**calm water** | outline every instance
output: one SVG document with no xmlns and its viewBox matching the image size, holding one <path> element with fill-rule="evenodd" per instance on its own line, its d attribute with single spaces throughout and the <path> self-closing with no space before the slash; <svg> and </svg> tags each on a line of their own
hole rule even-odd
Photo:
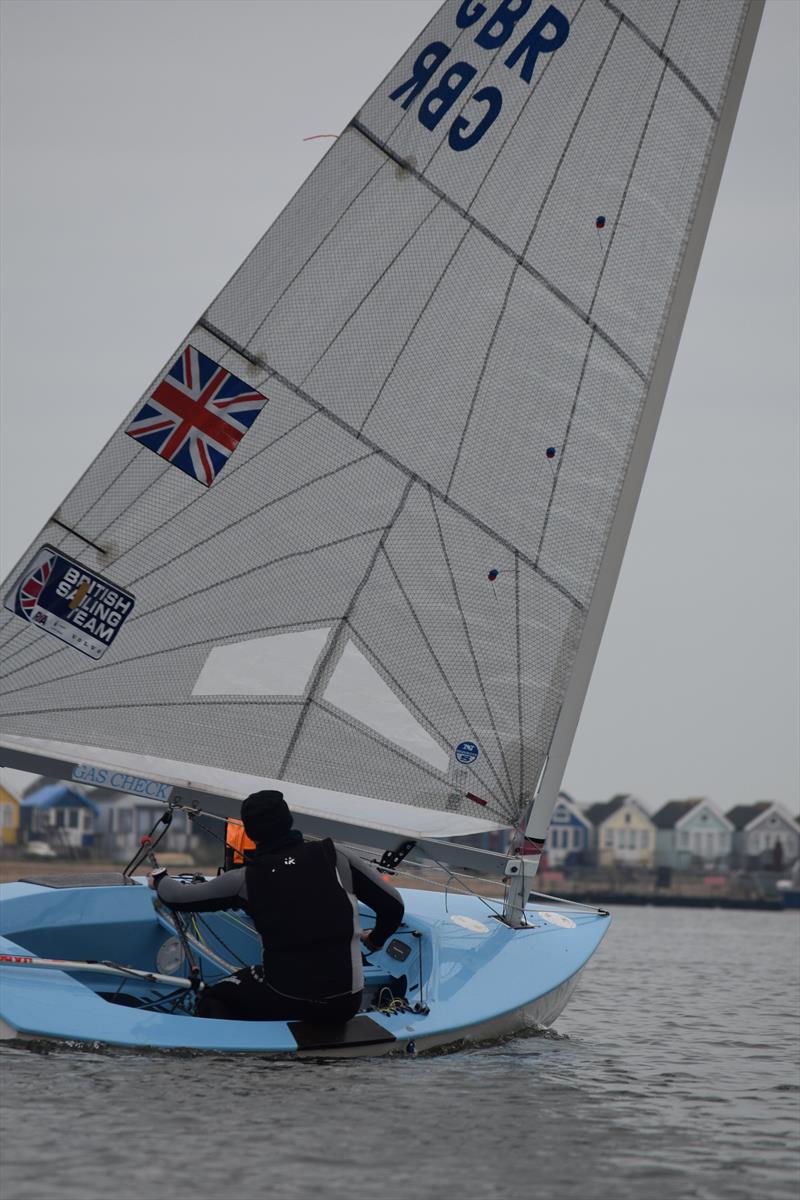
<svg viewBox="0 0 800 1200">
<path fill-rule="evenodd" d="M 800 1178 L 800 1068 L 798 1064 L 798 942 L 800 914 L 622 908 L 556 1032 L 431 1058 L 320 1063 L 153 1057 L 58 1050 L 45 1054 L 7 1046 L 0 1049 L 2 1077 L 1 1200 L 193 1197 L 352 1197 L 373 1200 L 447 1196 L 558 1200 L 796 1200 Z"/>
</svg>

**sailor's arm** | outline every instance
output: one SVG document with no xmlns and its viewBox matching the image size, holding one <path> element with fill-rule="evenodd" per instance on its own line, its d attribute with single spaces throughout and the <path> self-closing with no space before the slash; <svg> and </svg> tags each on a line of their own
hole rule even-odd
<svg viewBox="0 0 800 1200">
<path fill-rule="evenodd" d="M 207 881 L 186 883 L 165 874 L 157 881 L 149 881 L 161 901 L 170 907 L 180 911 L 197 912 L 206 912 L 247 907 L 246 873 L 244 868 L 239 868 L 224 873 Z"/>
<path fill-rule="evenodd" d="M 373 910 L 376 916 L 375 927 L 369 934 L 365 944 L 372 949 L 380 949 L 388 938 L 397 930 L 404 916 L 404 903 L 399 893 L 393 886 L 383 879 L 380 873 L 355 855 L 345 854 L 351 869 L 353 881 L 353 890 L 356 897 Z"/>
</svg>

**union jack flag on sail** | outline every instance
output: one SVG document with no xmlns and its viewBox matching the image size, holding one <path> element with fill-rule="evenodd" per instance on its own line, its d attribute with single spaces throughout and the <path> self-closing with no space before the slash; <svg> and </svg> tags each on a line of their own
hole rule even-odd
<svg viewBox="0 0 800 1200">
<path fill-rule="evenodd" d="M 218 473 L 267 402 L 267 398 L 192 346 L 187 346 L 126 429 L 127 434 L 206 486 L 210 486 Z"/>
</svg>

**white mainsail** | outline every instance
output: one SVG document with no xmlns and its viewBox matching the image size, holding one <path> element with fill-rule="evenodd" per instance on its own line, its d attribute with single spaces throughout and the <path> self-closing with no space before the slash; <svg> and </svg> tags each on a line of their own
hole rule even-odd
<svg viewBox="0 0 800 1200">
<path fill-rule="evenodd" d="M 540 787 L 529 831 L 544 836 L 594 660 L 671 368 L 760 16 L 761 1 L 521 0 L 447 0 L 171 357 L 7 581 L 0 627 L 4 732 L 16 756 L 44 740 L 326 789 L 451 815 L 459 832 L 518 825 Z M 65 560 L 81 565 L 61 616 L 49 621 L 36 598 Z M 132 603 L 109 635 L 109 595 Z M 62 639 L 74 625 L 95 642 L 82 652 Z"/>
</svg>

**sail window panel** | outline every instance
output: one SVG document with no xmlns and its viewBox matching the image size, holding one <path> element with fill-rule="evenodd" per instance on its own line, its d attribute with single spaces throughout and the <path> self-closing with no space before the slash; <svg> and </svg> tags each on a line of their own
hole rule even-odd
<svg viewBox="0 0 800 1200">
<path fill-rule="evenodd" d="M 506 307 L 479 384 L 450 489 L 451 498 L 469 511 L 480 513 L 483 520 L 526 554 L 536 557 L 553 484 L 553 465 L 546 455 L 547 447 L 562 448 L 591 333 L 587 326 L 526 272 L 515 273 Z"/>
<path fill-rule="evenodd" d="M 616 238 L 618 215 L 663 68 L 663 64 L 630 29 L 623 25 L 618 31 L 557 172 L 526 256 L 528 261 L 581 310 L 593 316 L 592 303 L 613 233 Z M 595 225 L 598 215 L 606 216 L 606 227 L 599 231 Z M 629 220 L 627 205 L 624 217 Z"/>
<path fill-rule="evenodd" d="M 127 534 L 133 548 L 115 564 L 133 586 L 165 564 L 170 564 L 194 549 L 213 545 L 215 554 L 219 537 L 224 554 L 228 543 L 238 551 L 238 539 L 245 534 L 248 555 L 259 541 L 256 529 L 262 520 L 266 529 L 281 518 L 282 507 L 294 497 L 313 508 L 316 503 L 324 507 L 316 481 L 337 471 L 347 474 L 348 466 L 368 456 L 368 449 L 317 414 L 305 421 L 315 410 L 292 399 L 285 419 L 272 426 L 271 405 L 252 429 L 262 447 L 228 474 L 221 475 L 207 495 L 195 489 L 194 504 L 175 507 L 164 504 L 158 493 L 143 498 L 138 510 L 128 513 L 117 525 L 133 527 L 138 536 Z M 342 522 L 348 508 L 355 513 L 357 506 L 354 502 L 340 510 L 337 518 Z M 355 532 L 359 526 L 351 524 L 343 532 Z"/>
<path fill-rule="evenodd" d="M 197 766 L 217 767 L 222 764 L 231 771 L 244 772 L 262 777 L 275 778 L 297 720 L 300 703 L 231 702 L 228 698 L 219 701 L 197 700 L 184 705 L 168 704 L 157 706 L 129 705 L 80 707 L 73 696 L 73 703 L 58 712 L 47 711 L 47 733 L 52 739 L 87 747 L 115 750 L 140 755 L 144 746 L 151 756 L 178 759 L 185 753 L 185 760 Z M 39 737 L 43 729 L 42 716 L 25 714 L 4 719 L 4 731 L 21 736 Z"/>
<path fill-rule="evenodd" d="M 273 367 L 297 383 L 301 383 L 330 344 L 432 212 L 439 200 L 427 189 L 417 184 L 399 197 L 393 164 L 387 162 L 305 263 L 282 294 L 280 304 L 271 308 L 262 301 L 262 318 L 249 339 L 250 348 Z M 372 336 L 380 339 L 392 314 L 375 310 Z"/>
<path fill-rule="evenodd" d="M 295 745 L 285 776 L 287 780 L 339 791 L 348 791 L 380 799 L 433 809 L 446 810 L 448 789 L 439 771 L 416 758 L 338 709 L 331 708 L 324 702 L 312 702 L 300 736 Z M 471 805 L 468 815 L 481 817 L 485 815 L 477 806 Z"/>
<path fill-rule="evenodd" d="M 478 723 L 471 701 L 480 685 L 474 675 L 469 693 L 459 693 L 456 681 L 465 657 L 460 653 L 454 657 L 428 621 L 428 609 L 441 611 L 442 593 L 435 584 L 448 585 L 424 562 L 416 565 L 419 573 L 416 587 L 405 575 L 409 564 L 400 551 L 395 562 L 393 553 L 380 556 L 349 620 L 353 635 L 380 667 L 392 688 L 403 697 L 418 719 L 448 754 L 444 769 L 460 777 L 450 781 L 461 792 L 472 791 L 502 810 L 508 806 L 503 776 L 493 769 L 492 759 L 501 760 L 494 734 L 481 729 L 480 754 L 476 762 L 462 769 L 454 758 L 455 747 L 464 740 L 471 740 Z M 419 509 L 407 510 L 390 538 L 399 543 L 407 542 L 418 512 L 431 512 L 425 496 Z M 422 599 L 420 588 L 427 581 L 431 591 Z M 412 606 L 411 597 L 416 596 L 421 606 Z M 487 719 L 482 705 L 484 725 Z"/>
<path fill-rule="evenodd" d="M 734 52 L 738 44 L 741 27 L 747 10 L 747 0 L 705 0 L 701 3 L 679 5 L 665 47 L 665 52 L 715 110 L 720 107 Z"/>
<path fill-rule="evenodd" d="M 353 130 L 345 130 L 207 310 L 206 318 L 233 340 L 246 345 L 261 322 L 351 206 L 385 164 L 385 158 Z"/>
<path fill-rule="evenodd" d="M 519 254 L 523 254 L 540 209 L 593 79 L 613 38 L 619 20 L 609 10 L 591 1 L 556 5 L 572 22 L 568 38 L 553 55 L 539 56 L 530 85 L 519 77 L 520 62 L 511 70 L 504 61 L 520 38 L 513 38 L 497 53 L 488 77 L 476 77 L 465 94 L 469 99 L 454 106 L 441 128 L 445 136 L 453 119 L 463 111 L 464 119 L 481 114 L 484 108 L 471 98 L 487 84 L 497 87 L 503 98 L 502 109 L 486 135 L 466 152 L 454 153 L 444 135 L 436 138 L 437 151 L 425 168 L 425 176 Z M 480 68 L 484 67 L 490 54 L 482 50 Z M 417 121 L 417 127 L 430 141 L 434 138 Z"/>
<path fill-rule="evenodd" d="M 426 481 L 443 491 L 447 488 L 469 412 L 474 391 L 514 267 L 509 258 L 479 234 L 470 231 L 463 242 L 402 351 L 396 367 L 375 404 L 362 432 Z"/>
<path fill-rule="evenodd" d="M 416 757 L 422 759 L 441 772 L 446 771 L 449 759 L 446 753 L 415 718 L 396 692 L 352 640 L 347 640 L 322 696 L 323 700 L 331 707 L 339 709 Z"/>
<path fill-rule="evenodd" d="M 643 403 L 643 384 L 610 349 L 597 336 L 593 341 L 584 377 L 559 465 L 538 562 L 540 567 L 584 604 L 590 599 Z"/>
<path fill-rule="evenodd" d="M 304 382 L 306 390 L 355 429 L 360 428 L 384 386 L 392 376 L 405 345 L 424 311 L 435 295 L 440 281 L 466 232 L 464 220 L 445 204 L 439 204 L 420 226 L 331 342 Z M 416 180 L 411 186 L 422 187 Z"/>
<path fill-rule="evenodd" d="M 330 633 L 330 626 L 277 634 L 225 644 L 211 649 L 192 690 L 192 695 L 229 695 L 234 696 L 257 695 L 292 696 L 303 695 Z"/>
<path fill-rule="evenodd" d="M 596 300 L 594 315 L 601 328 L 647 373 L 651 369 L 686 241 L 687 231 L 696 201 L 698 182 L 705 165 L 713 124 L 709 115 L 673 74 L 666 72 L 630 182 L 627 199 L 621 213 Z"/>
</svg>

